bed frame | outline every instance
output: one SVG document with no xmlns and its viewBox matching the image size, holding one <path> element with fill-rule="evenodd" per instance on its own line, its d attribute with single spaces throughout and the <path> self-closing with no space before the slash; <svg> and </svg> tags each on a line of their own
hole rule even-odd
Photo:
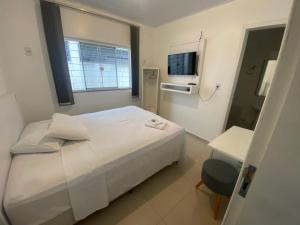
<svg viewBox="0 0 300 225">
<path fill-rule="evenodd" d="M 11 157 L 10 150 L 11 146 L 16 143 L 24 127 L 24 122 L 23 117 L 18 106 L 15 96 L 12 94 L 8 94 L 0 96 L 0 122 L 1 126 L 0 133 L 0 195 L 1 203 L 0 220 L 0 224 L 9 225 L 9 223 L 4 211 L 2 202 L 5 191 L 6 183 L 11 162 Z"/>
</svg>

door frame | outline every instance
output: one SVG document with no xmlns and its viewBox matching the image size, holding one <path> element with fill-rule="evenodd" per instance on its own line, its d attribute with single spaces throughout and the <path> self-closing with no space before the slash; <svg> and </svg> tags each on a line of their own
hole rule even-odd
<svg viewBox="0 0 300 225">
<path fill-rule="evenodd" d="M 278 19 L 280 20 L 265 21 L 258 23 L 246 24 L 248 25 L 243 26 L 242 37 L 241 36 L 240 47 L 240 52 L 237 59 L 237 63 L 235 72 L 234 81 L 231 92 L 229 101 L 227 107 L 225 116 L 222 128 L 221 133 L 225 131 L 233 101 L 234 95 L 236 90 L 238 79 L 240 74 L 243 61 L 247 44 L 248 38 L 251 31 L 267 29 L 275 28 L 284 27 L 286 28 L 288 23 L 288 19 Z M 285 29 L 280 49 L 278 56 L 282 50 L 282 44 L 285 39 L 287 29 Z"/>
</svg>

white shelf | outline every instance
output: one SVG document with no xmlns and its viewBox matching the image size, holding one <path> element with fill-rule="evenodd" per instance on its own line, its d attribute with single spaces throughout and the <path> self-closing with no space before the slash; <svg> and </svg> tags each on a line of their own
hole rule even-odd
<svg viewBox="0 0 300 225">
<path fill-rule="evenodd" d="M 199 92 L 199 86 L 197 85 L 179 84 L 180 83 L 161 83 L 160 85 L 160 89 L 164 91 L 174 92 L 186 94 L 190 94 L 190 95 L 194 94 L 198 94 Z"/>
<path fill-rule="evenodd" d="M 159 70 L 159 68 L 158 67 L 144 66 L 141 68 L 144 70 Z"/>
<path fill-rule="evenodd" d="M 142 99 L 141 97 L 142 103 L 142 107 L 146 110 L 150 111 L 157 114 L 158 112 L 158 105 L 159 85 L 159 68 L 155 67 L 148 66 L 144 66 L 142 69 Z"/>
</svg>

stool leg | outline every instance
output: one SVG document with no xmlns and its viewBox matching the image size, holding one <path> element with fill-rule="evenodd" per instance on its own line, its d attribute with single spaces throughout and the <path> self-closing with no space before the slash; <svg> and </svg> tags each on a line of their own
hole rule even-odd
<svg viewBox="0 0 300 225">
<path fill-rule="evenodd" d="M 203 181 L 201 180 L 196 184 L 195 188 L 196 187 L 197 190 L 203 183 Z"/>
<path fill-rule="evenodd" d="M 214 219 L 217 219 L 218 217 L 219 210 L 221 205 L 222 196 L 219 194 L 217 194 L 215 202 L 214 213 Z"/>
</svg>

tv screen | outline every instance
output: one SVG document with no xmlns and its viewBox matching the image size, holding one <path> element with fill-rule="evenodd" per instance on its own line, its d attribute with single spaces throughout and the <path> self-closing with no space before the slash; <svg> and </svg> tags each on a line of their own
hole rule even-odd
<svg viewBox="0 0 300 225">
<path fill-rule="evenodd" d="M 189 53 L 184 53 L 168 55 L 168 74 L 171 75 L 195 75 L 196 73 L 196 52 L 187 52 Z"/>
</svg>

